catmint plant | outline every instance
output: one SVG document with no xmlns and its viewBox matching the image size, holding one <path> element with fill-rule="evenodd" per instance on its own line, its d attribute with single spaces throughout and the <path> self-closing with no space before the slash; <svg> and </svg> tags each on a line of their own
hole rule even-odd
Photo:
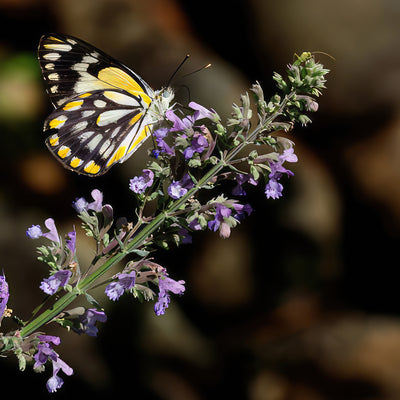
<svg viewBox="0 0 400 400">
<path fill-rule="evenodd" d="M 27 237 L 40 243 L 37 248 L 38 259 L 48 267 L 48 276 L 36 285 L 46 296 L 45 302 L 34 310 L 30 318 L 23 320 L 12 314 L 6 303 L 14 296 L 3 272 L 0 276 L 0 321 L 12 315 L 16 323 L 15 330 L 0 333 L 0 355 L 16 355 L 21 371 L 30 363 L 35 371 L 43 371 L 47 365 L 53 365 L 47 381 L 48 392 L 54 392 L 63 385 L 63 379 L 73 373 L 73 369 L 61 359 L 55 348 L 60 342 L 60 337 L 45 335 L 46 324 L 52 323 L 76 333 L 97 336 L 99 327 L 108 321 L 102 303 L 93 297 L 92 289 L 102 286 L 108 299 L 114 302 L 127 295 L 142 301 L 154 301 L 154 313 L 159 316 L 165 314 L 175 295 L 184 295 L 186 282 L 168 273 L 168 266 L 157 264 L 157 250 L 191 242 L 191 232 L 208 230 L 223 238 L 228 238 L 235 227 L 253 211 L 245 196 L 249 186 L 262 185 L 267 199 L 278 199 L 283 196 L 285 181 L 294 175 L 289 166 L 298 161 L 293 142 L 286 137 L 295 124 L 307 125 L 311 121 L 308 115 L 318 109 L 317 99 L 325 85 L 327 70 L 308 53 L 304 53 L 287 67 L 287 76 L 272 75 L 279 91 L 270 98 L 266 97 L 259 83 L 255 83 L 240 99 L 240 105 L 234 104 L 231 116 L 224 122 L 217 112 L 191 101 L 186 108 L 175 104 L 165 112 L 164 119 L 155 126 L 153 133 L 155 147 L 149 154 L 149 160 L 139 175 L 132 177 L 128 183 L 131 195 L 137 201 L 136 218 L 130 221 L 124 218 L 115 220 L 113 207 L 106 203 L 107 195 L 96 189 L 91 192 L 91 199 L 77 197 L 72 203 L 85 233 L 93 240 L 95 253 L 90 265 L 82 265 L 77 254 L 78 243 L 75 227 L 66 233 L 59 233 L 53 218 L 47 218 L 42 225 L 37 222 L 26 230 Z M 232 181 L 231 192 L 222 194 L 219 183 L 227 180 Z M 121 270 L 110 276 L 111 268 L 121 264 Z M 81 306 L 70 307 L 77 298 L 82 298 Z M 151 202 L 154 207 L 146 207 Z M 201 201 L 198 195 L 202 191 Z"/>
</svg>

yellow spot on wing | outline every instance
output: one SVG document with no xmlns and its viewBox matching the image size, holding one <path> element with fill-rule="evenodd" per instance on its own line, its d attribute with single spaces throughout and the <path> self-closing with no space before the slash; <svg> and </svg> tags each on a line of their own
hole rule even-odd
<svg viewBox="0 0 400 400">
<path fill-rule="evenodd" d="M 70 44 L 66 44 L 62 43 L 62 44 L 55 43 L 51 43 L 49 44 L 44 44 L 44 48 L 54 50 L 65 51 L 69 51 L 73 48 L 72 47 Z"/>
<path fill-rule="evenodd" d="M 53 36 L 49 36 L 48 39 L 53 41 L 62 42 L 64 42 L 62 40 Z"/>
<path fill-rule="evenodd" d="M 57 154 L 58 154 L 59 157 L 64 158 L 70 153 L 70 148 L 68 147 L 61 147 Z"/>
<path fill-rule="evenodd" d="M 57 118 L 54 119 L 49 122 L 49 125 L 51 129 L 56 129 L 54 128 L 60 127 L 64 124 L 67 118 L 65 117 L 61 117 L 61 119 L 57 119 Z"/>
<path fill-rule="evenodd" d="M 139 113 L 133 117 L 130 121 L 129 124 L 132 125 L 133 125 L 142 117 L 142 113 Z"/>
<path fill-rule="evenodd" d="M 139 136 L 134 142 L 129 149 L 128 152 L 129 153 L 135 150 L 135 149 L 142 141 L 146 139 L 151 130 L 150 125 L 146 125 L 142 130 Z"/>
<path fill-rule="evenodd" d="M 123 157 L 126 153 L 126 146 L 121 146 L 112 157 L 107 164 L 107 167 L 110 166 L 115 163 Z"/>
<path fill-rule="evenodd" d="M 81 164 L 82 160 L 77 157 L 75 157 L 71 160 L 70 165 L 71 167 L 76 168 Z"/>
<path fill-rule="evenodd" d="M 85 93 L 79 96 L 81 98 L 85 98 L 91 96 L 91 93 Z"/>
<path fill-rule="evenodd" d="M 147 105 L 150 105 L 151 101 L 150 97 L 144 92 L 142 87 L 129 75 L 120 69 L 116 67 L 109 67 L 101 70 L 98 74 L 98 79 L 103 81 L 110 85 L 127 91 L 135 95 L 140 96 Z"/>
<path fill-rule="evenodd" d="M 83 100 L 79 100 L 77 101 L 73 101 L 66 104 L 63 108 L 63 110 L 67 110 L 66 111 L 79 108 L 83 103 Z"/>
<path fill-rule="evenodd" d="M 52 136 L 54 137 L 50 137 L 49 140 L 50 145 L 53 146 L 57 145 L 59 141 L 59 137 L 57 136 Z"/>
<path fill-rule="evenodd" d="M 100 168 L 101 167 L 94 162 L 95 161 L 91 161 L 85 166 L 84 171 L 90 174 L 97 174 L 99 172 Z"/>
</svg>

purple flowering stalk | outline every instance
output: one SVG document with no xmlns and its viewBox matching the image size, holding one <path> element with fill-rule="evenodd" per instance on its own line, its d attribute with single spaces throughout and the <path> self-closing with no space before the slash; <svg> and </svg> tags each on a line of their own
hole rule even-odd
<svg viewBox="0 0 400 400">
<path fill-rule="evenodd" d="M 171 303 L 171 294 L 182 295 L 185 291 L 185 281 L 173 279 L 164 267 L 148 257 L 159 248 L 167 249 L 171 246 L 191 242 L 191 232 L 209 229 L 223 238 L 229 238 L 232 230 L 244 218 L 253 212 L 251 205 L 239 200 L 246 196 L 247 185 L 262 185 L 267 199 L 277 199 L 283 196 L 285 178 L 295 175 L 286 166 L 299 160 L 294 152 L 294 142 L 280 135 L 282 131 L 289 132 L 296 122 L 305 125 L 311 121 L 307 114 L 318 109 L 316 99 L 324 87 L 327 70 L 308 53 L 304 53 L 287 69 L 287 79 L 275 73 L 273 77 L 280 92 L 266 100 L 261 86 L 256 82 L 250 90 L 254 103 L 248 93 L 241 96 L 241 106 L 234 104 L 231 117 L 224 124 L 217 112 L 191 101 L 186 108 L 170 107 L 152 132 L 157 147 L 151 153 L 152 157 L 140 175 L 130 179 L 129 186 L 137 202 L 136 219 L 132 221 L 122 218 L 114 222 L 114 212 L 111 205 L 103 203 L 103 193 L 96 189 L 92 191 L 92 202 L 82 198 L 75 199 L 73 206 L 82 222 L 82 228 L 95 242 L 94 258 L 88 267 L 80 265 L 77 252 L 77 238 L 75 227 L 63 237 L 59 235 L 54 220 L 50 218 L 44 222 L 47 232 L 39 225 L 32 225 L 26 232 L 30 239 L 43 239 L 45 244 L 37 248 L 39 259 L 49 267 L 50 273 L 38 286 L 46 295 L 46 302 L 36 308 L 29 320 L 21 322 L 16 330 L 0 335 L 0 353 L 15 353 L 21 370 L 33 356 L 35 370 L 42 370 L 47 362 L 52 362 L 53 372 L 47 383 L 48 390 L 53 393 L 64 383 L 58 372 L 71 375 L 73 370 L 60 359 L 52 347 L 59 344 L 59 338 L 40 333 L 46 323 L 54 322 L 79 334 L 96 336 L 98 331 L 97 323 L 106 323 L 107 317 L 101 305 L 91 294 L 92 289 L 103 285 L 107 297 L 114 302 L 122 296 L 130 295 L 141 300 L 154 300 L 154 313 L 163 315 Z M 3 274 L 0 278 L 0 318 L 7 316 L 6 305 L 9 298 L 8 285 Z M 232 194 L 220 193 L 218 182 L 229 179 L 232 183 Z M 107 275 L 111 268 L 125 259 L 129 259 L 121 271 L 113 276 Z M 67 309 L 77 297 L 82 297 L 89 305 Z M 208 200 L 199 200 L 197 196 L 200 191 L 209 193 Z"/>
<path fill-rule="evenodd" d="M 5 278 L 4 273 L 0 276 L 0 326 L 3 316 L 10 316 L 11 312 L 7 307 L 7 303 L 9 298 L 9 288 Z"/>
</svg>

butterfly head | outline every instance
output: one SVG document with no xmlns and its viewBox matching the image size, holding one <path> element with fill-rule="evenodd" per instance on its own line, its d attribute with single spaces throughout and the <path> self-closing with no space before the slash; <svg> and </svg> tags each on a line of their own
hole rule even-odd
<svg viewBox="0 0 400 400">
<path fill-rule="evenodd" d="M 173 89 L 169 87 L 166 87 L 154 93 L 154 98 L 149 111 L 154 117 L 158 120 L 164 116 L 166 111 L 174 105 L 172 103 L 175 96 Z"/>
</svg>

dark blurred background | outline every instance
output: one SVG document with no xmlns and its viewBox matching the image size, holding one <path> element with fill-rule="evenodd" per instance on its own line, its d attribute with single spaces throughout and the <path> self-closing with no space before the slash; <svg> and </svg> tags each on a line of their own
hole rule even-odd
<svg viewBox="0 0 400 400">
<path fill-rule="evenodd" d="M 336 61 L 319 53 L 315 55 L 331 71 L 319 110 L 309 128 L 296 128 L 293 134 L 299 159 L 294 177 L 286 181 L 282 200 L 266 200 L 262 187 L 249 189 L 247 200 L 256 211 L 225 240 L 205 231 L 194 235 L 193 244 L 157 254 L 156 261 L 167 267 L 172 278 L 187 280 L 187 291 L 183 297 L 174 297 L 165 317 L 155 317 L 151 304 L 140 304 L 128 296 L 111 305 L 100 292 L 95 295 L 104 305 L 109 319 L 95 339 L 49 328 L 48 332 L 62 335 L 59 353 L 75 370 L 74 377 L 66 377 L 64 386 L 53 398 L 128 396 L 142 399 L 191 400 L 235 398 L 254 400 L 391 400 L 400 399 L 400 295 L 398 282 L 400 226 L 400 3 L 396 0 L 277 1 L 259 0 L 219 2 L 214 1 L 142 0 L 0 0 L 0 180 L 0 234 L 1 264 L 11 288 L 9 306 L 24 320 L 42 299 L 38 284 L 48 273 L 45 266 L 36 260 L 35 247 L 38 243 L 25 238 L 26 227 L 53 216 L 62 235 L 77 226 L 81 265 L 86 265 L 93 253 L 92 243 L 79 231 L 80 224 L 70 204 L 77 197 L 90 198 L 90 191 L 96 187 L 105 193 L 105 201 L 113 205 L 116 216 L 134 217 L 134 201 L 128 190 L 128 180 L 140 171 L 146 162 L 145 148 L 124 164 L 116 166 L 102 178 L 88 179 L 63 169 L 45 148 L 41 125 L 50 110 L 35 53 L 41 34 L 52 32 L 65 33 L 80 37 L 130 66 L 155 88 L 163 86 L 186 53 L 192 54 L 181 75 L 211 62 L 213 67 L 177 82 L 178 94 L 215 109 L 226 119 L 231 105 L 257 79 L 269 95 L 274 94 L 272 71 L 283 73 L 296 52 L 321 50 L 335 57 Z M 18 372 L 16 359 L 1 360 L 1 383 L 17 396 L 30 395 L 49 396 L 44 386 L 51 368 L 39 376 L 30 371 Z"/>
</svg>

